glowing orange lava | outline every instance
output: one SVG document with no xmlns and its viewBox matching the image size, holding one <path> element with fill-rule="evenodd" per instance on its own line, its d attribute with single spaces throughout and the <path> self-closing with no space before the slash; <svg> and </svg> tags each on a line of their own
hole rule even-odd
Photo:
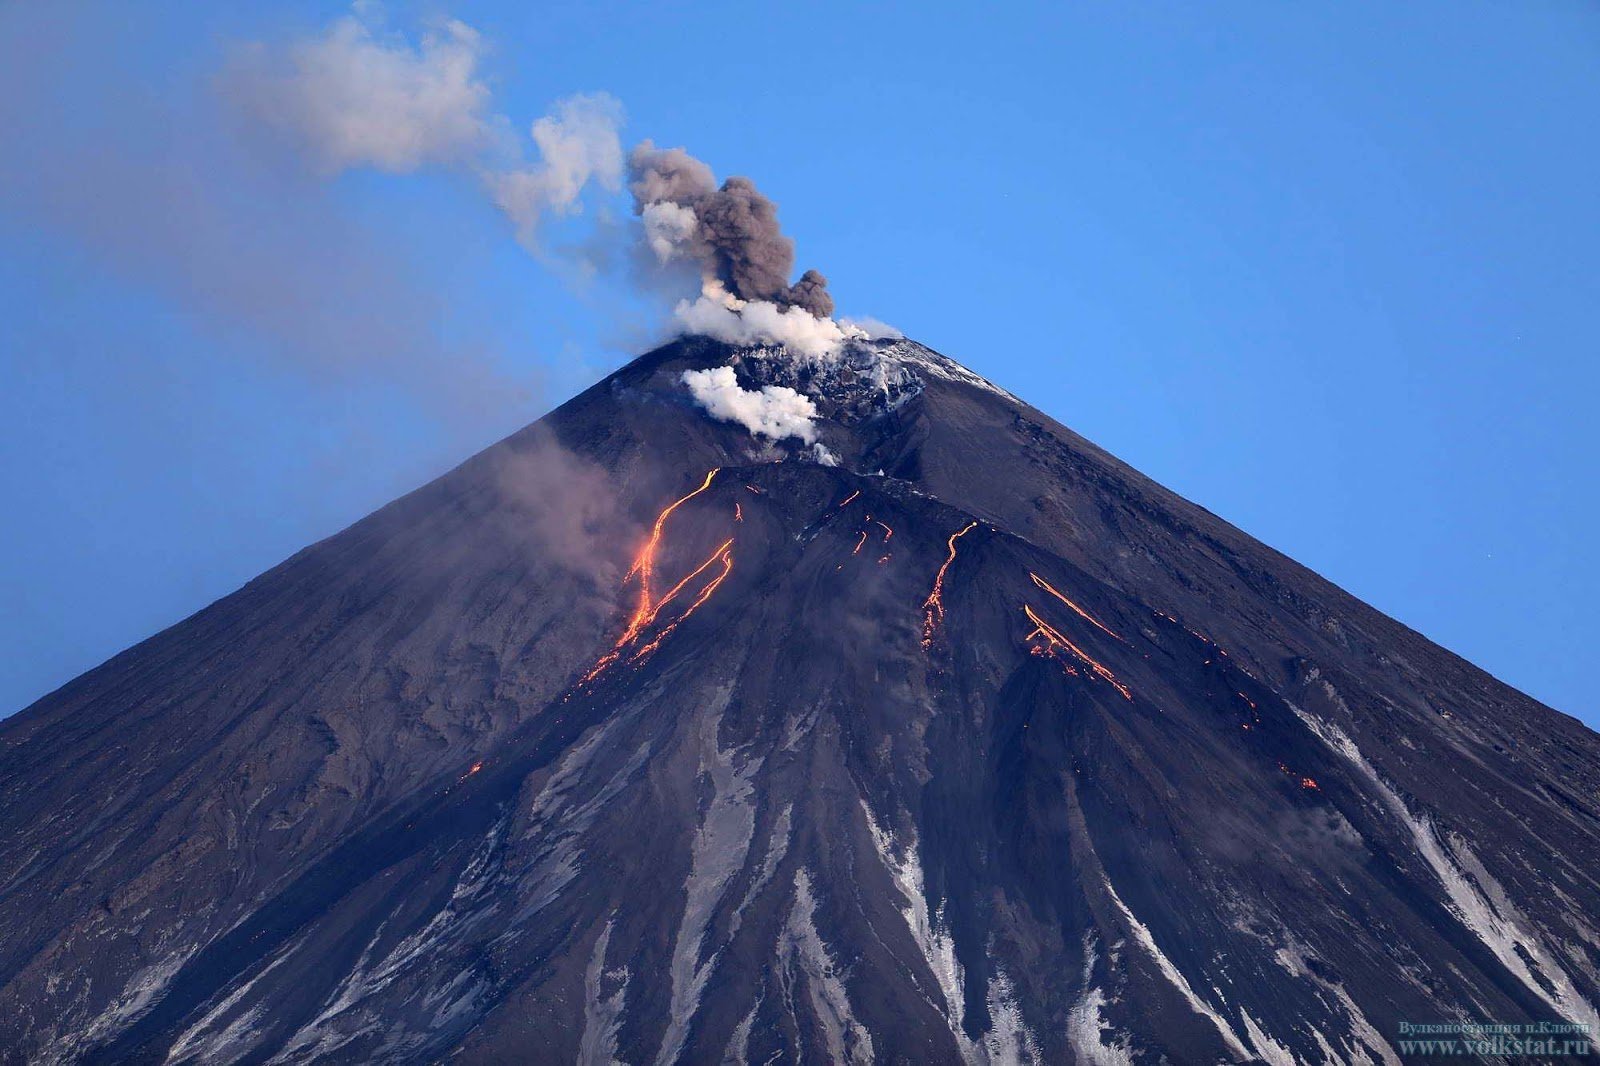
<svg viewBox="0 0 1600 1066">
<path fill-rule="evenodd" d="M 1030 571 L 1029 575 L 1037 587 L 1045 591 L 1057 599 L 1081 617 L 1107 634 L 1120 641 L 1127 643 L 1124 639 L 1036 574 Z"/>
<path fill-rule="evenodd" d="M 731 549 L 732 539 L 719 548 L 717 553 L 697 570 L 696 574 L 703 571 L 713 562 L 722 562 L 722 570 L 705 585 L 697 597 L 679 616 L 666 626 L 647 644 L 637 650 L 632 657 L 632 661 L 637 662 L 642 660 L 658 648 L 663 640 L 707 601 L 725 579 L 731 571 L 733 563 Z"/>
<path fill-rule="evenodd" d="M 734 516 L 736 522 L 743 522 L 742 508 L 740 504 L 736 502 Z"/>
<path fill-rule="evenodd" d="M 664 596 L 656 604 L 649 614 L 646 624 L 653 624 L 663 607 L 675 598 L 683 588 L 707 569 L 732 547 L 733 538 L 729 538 L 714 551 L 710 556 L 688 575 L 679 582 Z"/>
<path fill-rule="evenodd" d="M 1023 639 L 1031 640 L 1035 637 L 1042 637 L 1046 642 L 1045 652 L 1052 655 L 1057 646 L 1064 648 L 1097 676 L 1109 683 L 1127 700 L 1132 701 L 1131 691 L 1115 677 L 1109 669 L 1094 659 L 1039 616 L 1030 606 L 1024 604 L 1023 609 L 1027 618 L 1037 627 Z"/>
<path fill-rule="evenodd" d="M 944 579 L 956 556 L 957 550 L 956 541 L 978 526 L 978 521 L 973 521 L 947 539 L 948 556 L 937 572 L 936 579 L 929 596 L 923 605 L 925 613 L 922 643 L 925 648 L 932 646 L 934 632 L 944 616 L 942 597 Z"/>
<path fill-rule="evenodd" d="M 624 630 L 612 647 L 580 680 L 579 685 L 590 683 L 621 657 L 628 646 L 637 643 L 645 629 L 655 622 L 663 608 L 677 597 L 683 589 L 720 559 L 724 561 L 724 571 L 704 588 L 695 602 L 632 658 L 637 661 L 660 644 L 661 639 L 702 603 L 722 580 L 731 566 L 732 537 L 724 542 L 701 564 L 657 600 L 654 595 L 653 586 L 657 558 L 667 520 L 680 506 L 709 489 L 719 469 L 715 468 L 708 473 L 700 486 L 667 506 L 658 515 L 649 538 L 638 554 L 624 578 L 624 583 L 638 577 L 639 593 L 636 606 Z M 742 514 L 736 503 L 736 519 L 742 521 Z"/>
<path fill-rule="evenodd" d="M 852 555 L 856 555 L 859 554 L 867 539 L 868 533 L 863 530 L 860 533 L 858 542 L 852 551 Z"/>
<path fill-rule="evenodd" d="M 886 524 L 880 520 L 876 520 L 876 524 L 884 530 L 884 541 L 886 545 L 892 537 L 894 531 Z"/>
<path fill-rule="evenodd" d="M 1293 777 L 1297 777 L 1299 786 L 1305 790 L 1320 791 L 1320 787 L 1316 780 L 1310 776 L 1300 775 L 1293 771 L 1284 761 L 1279 760 L 1277 764 L 1280 771 Z"/>
<path fill-rule="evenodd" d="M 856 490 L 848 497 L 835 507 L 837 509 L 841 509 L 859 497 L 861 493 L 859 489 Z"/>
</svg>

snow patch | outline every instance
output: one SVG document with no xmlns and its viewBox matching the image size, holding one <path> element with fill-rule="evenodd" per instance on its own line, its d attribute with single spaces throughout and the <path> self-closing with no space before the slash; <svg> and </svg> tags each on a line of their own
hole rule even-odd
<svg viewBox="0 0 1600 1066">
<path fill-rule="evenodd" d="M 1291 976 L 1312 981 L 1326 997 L 1330 996 L 1345 1012 L 1351 1024 L 1351 1032 L 1343 1044 L 1348 1054 L 1334 1054 L 1319 1029 L 1313 1027 L 1313 1034 L 1332 1062 L 1356 1061 L 1357 1056 L 1369 1063 L 1380 1063 L 1384 1066 L 1401 1066 L 1400 1060 L 1389 1043 L 1370 1022 L 1343 986 L 1326 980 L 1314 973 L 1306 963 L 1305 949 L 1292 938 L 1286 936 L 1287 944 L 1275 952 L 1274 959 Z"/>
<path fill-rule="evenodd" d="M 995 1066 L 1029 1066 L 1043 1062 L 1034 1036 L 1025 1023 L 1012 982 L 997 966 L 988 988 L 987 1005 L 991 1019 L 991 1030 L 984 1035 L 983 1043 L 987 1061 Z"/>
<path fill-rule="evenodd" d="M 744 912 L 771 882 L 787 852 L 792 834 L 792 804 L 787 804 L 779 813 L 771 829 L 761 867 L 734 911 L 730 920 L 728 938 L 730 942 L 742 925 Z"/>
<path fill-rule="evenodd" d="M 219 1025 L 240 1003 L 261 979 L 274 970 L 295 953 L 293 945 L 284 950 L 255 976 L 225 997 L 196 1023 L 178 1036 L 164 1062 L 171 1064 L 190 1062 L 204 1063 L 238 1058 L 266 1005 L 258 1003 L 225 1025 Z"/>
<path fill-rule="evenodd" d="M 615 919 L 609 919 L 597 940 L 585 973 L 585 994 L 584 1027 L 577 1060 L 578 1066 L 618 1066 L 617 1052 L 619 1032 L 630 974 L 626 967 L 607 973 L 605 969 L 605 959 Z M 603 989 L 608 981 L 616 983 L 615 990 L 606 995 Z"/>
<path fill-rule="evenodd" d="M 748 1066 L 750 1038 L 757 1013 L 763 1001 L 759 996 L 748 1013 L 742 1018 L 731 1037 L 723 1058 L 724 1063 L 731 1063 L 735 1066 Z"/>
<path fill-rule="evenodd" d="M 1296 1060 L 1291 1051 L 1265 1033 L 1260 1026 L 1247 1010 L 1241 1008 L 1240 1013 L 1252 1045 L 1255 1047 L 1260 1057 L 1272 1066 L 1296 1066 Z"/>
<path fill-rule="evenodd" d="M 983 390 L 1016 403 L 1022 403 L 1016 397 L 952 360 L 912 341 L 907 340 L 883 348 L 882 355 L 906 365 L 913 366 L 943 379 Z"/>
<path fill-rule="evenodd" d="M 879 857 L 905 903 L 900 909 L 908 930 L 935 979 L 943 999 L 942 1011 L 964 1061 L 971 1063 L 1029 1063 L 1041 1061 L 1036 1039 L 1026 1024 L 1010 978 L 997 967 L 988 984 L 986 1000 L 992 1025 L 979 1044 L 967 1035 L 964 1025 L 965 975 L 956 957 L 953 939 L 939 909 L 929 908 L 915 835 L 901 845 L 876 820 L 863 799 L 860 804 Z"/>
<path fill-rule="evenodd" d="M 423 927 L 402 939 L 379 959 L 373 955 L 385 932 L 387 923 L 379 924 L 353 968 L 329 997 L 319 1014 L 291 1035 L 271 1062 L 301 1062 L 327 1055 L 362 1036 L 385 1030 L 390 1040 L 398 1039 L 404 1031 L 387 1025 L 381 1011 L 361 1006 L 403 976 L 425 970 L 432 973 L 441 969 L 441 959 L 450 943 L 468 928 L 479 924 L 489 915 L 477 908 L 491 885 L 495 857 L 509 824 L 509 813 L 496 820 L 461 872 L 448 900 Z M 470 974 L 457 974 L 449 981 L 439 980 L 429 1001 L 437 1005 L 446 996 L 446 1015 L 461 1005 L 457 1002 L 462 983 L 471 984 Z"/>
<path fill-rule="evenodd" d="M 1104 1020 L 1103 1011 L 1107 1001 L 1104 991 L 1093 985 L 1093 971 L 1097 956 L 1093 930 L 1085 933 L 1083 944 L 1085 962 L 1082 975 L 1083 991 L 1069 1011 L 1066 1034 L 1069 1047 L 1080 1062 L 1093 1066 L 1132 1066 L 1131 1048 L 1126 1040 L 1110 1044 L 1105 1043 L 1105 1033 L 1113 1028 Z"/>
<path fill-rule="evenodd" d="M 964 1031 L 964 974 L 956 958 L 953 940 L 939 913 L 930 909 L 926 895 L 924 878 L 915 837 L 898 847 L 889 831 L 881 828 L 863 800 L 860 805 L 879 856 L 905 903 L 900 909 L 910 934 L 934 977 L 944 1001 L 942 1010 L 964 1060 L 969 1063 L 981 1062 L 980 1050 Z"/>
</svg>

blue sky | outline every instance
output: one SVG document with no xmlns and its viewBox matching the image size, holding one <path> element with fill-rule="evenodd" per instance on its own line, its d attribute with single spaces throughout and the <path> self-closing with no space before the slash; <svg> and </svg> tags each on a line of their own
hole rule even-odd
<svg viewBox="0 0 1600 1066">
<path fill-rule="evenodd" d="M 573 91 L 612 92 L 628 110 L 624 138 L 685 146 L 719 171 L 751 176 L 775 199 L 804 266 L 827 272 L 843 312 L 883 318 L 1026 398 L 1144 471 L 1521 689 L 1596 726 L 1600 705 L 1589 677 L 1599 636 L 1600 566 L 1588 544 L 1597 509 L 1600 197 L 1600 9 L 1589 3 L 1027 4 L 981 10 L 971 5 L 543 5 L 469 1 L 387 8 L 397 33 L 449 15 L 482 32 L 495 107 L 521 128 Z M 0 595 L 0 714 L 11 712 L 536 416 L 638 350 L 653 326 L 630 299 L 521 249 L 504 221 L 458 173 L 310 175 L 240 131 L 217 86 L 242 47 L 318 33 L 346 6 L 170 3 L 155 7 L 108 4 L 12 5 L 0 11 Z M 307 313 L 319 293 L 339 314 Z"/>
</svg>

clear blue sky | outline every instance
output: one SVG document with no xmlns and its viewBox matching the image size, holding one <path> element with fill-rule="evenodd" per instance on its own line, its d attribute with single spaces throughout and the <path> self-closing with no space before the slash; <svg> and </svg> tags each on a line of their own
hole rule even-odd
<svg viewBox="0 0 1600 1066">
<path fill-rule="evenodd" d="M 1389 2 L 968 5 L 605 5 L 467 1 L 389 8 L 398 28 L 443 12 L 484 33 L 498 108 L 522 125 L 574 90 L 609 90 L 628 107 L 627 137 L 680 145 L 773 194 L 805 265 L 826 271 L 844 312 L 879 316 L 1018 393 L 1141 469 L 1507 681 L 1595 726 L 1600 566 L 1594 550 L 1600 394 L 1600 6 L 1585 2 Z M 337 4 L 106 4 L 0 8 L 0 454 L 0 714 L 11 712 L 506 433 L 621 361 L 641 337 L 604 291 L 580 292 L 516 246 L 503 223 L 460 179 L 355 174 L 321 185 L 231 142 L 214 102 L 217 71 L 240 44 L 316 31 L 346 10 Z"/>
</svg>

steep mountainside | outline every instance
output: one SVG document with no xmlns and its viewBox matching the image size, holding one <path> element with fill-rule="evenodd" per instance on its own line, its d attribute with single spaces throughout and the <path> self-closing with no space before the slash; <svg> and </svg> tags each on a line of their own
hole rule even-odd
<svg viewBox="0 0 1600 1066">
<path fill-rule="evenodd" d="M 20 1062 L 1161 1062 L 1392 1062 L 1400 1022 L 1600 1020 L 1600 739 L 1182 500 L 959 365 L 909 341 L 871 342 L 822 362 L 690 337 L 645 356 L 527 429 L 0 724 L 0 1060 Z M 691 402 L 681 371 L 733 364 L 744 386 L 788 385 L 817 398 L 820 449 L 760 443 Z"/>
</svg>

